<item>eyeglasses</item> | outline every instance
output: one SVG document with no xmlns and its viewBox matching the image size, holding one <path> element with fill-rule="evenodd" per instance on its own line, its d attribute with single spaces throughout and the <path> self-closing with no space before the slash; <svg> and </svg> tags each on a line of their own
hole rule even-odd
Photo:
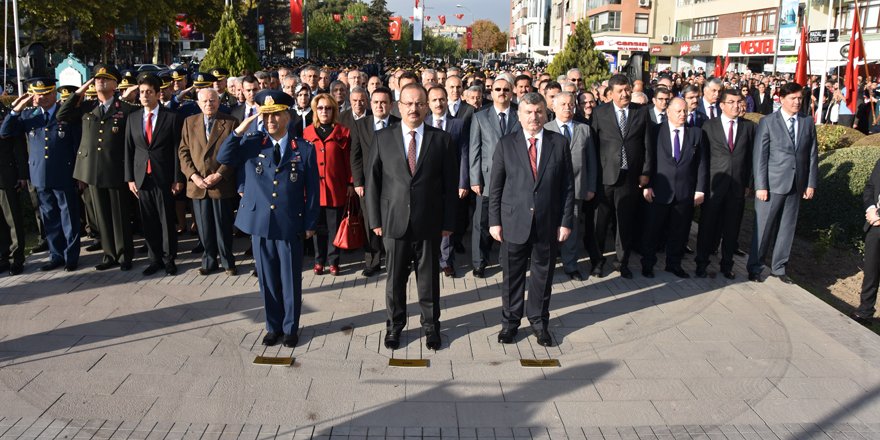
<svg viewBox="0 0 880 440">
<path fill-rule="evenodd" d="M 656 97 L 655 100 L 662 102 L 667 102 L 671 100 L 671 98 L 662 98 Z"/>
<path fill-rule="evenodd" d="M 327 106 L 319 106 L 315 108 L 319 111 L 329 111 L 333 110 L 333 107 Z"/>
<path fill-rule="evenodd" d="M 496 92 L 508 93 L 512 91 L 511 90 L 510 88 L 494 88 L 493 90 Z"/>
<path fill-rule="evenodd" d="M 571 78 L 570 81 L 575 82 L 581 82 L 583 81 L 582 78 Z"/>
<path fill-rule="evenodd" d="M 728 105 L 739 105 L 744 102 L 741 100 L 727 100 L 722 102 Z"/>
<path fill-rule="evenodd" d="M 399 101 L 399 104 L 403 106 L 404 107 L 414 107 L 412 106 L 419 107 L 423 107 L 427 104 L 420 102 L 407 102 Z"/>
</svg>

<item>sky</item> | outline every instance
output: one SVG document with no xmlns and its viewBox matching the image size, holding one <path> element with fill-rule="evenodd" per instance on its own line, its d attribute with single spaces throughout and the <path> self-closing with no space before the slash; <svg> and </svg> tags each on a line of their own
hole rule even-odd
<svg viewBox="0 0 880 440">
<path fill-rule="evenodd" d="M 507 31 L 509 27 L 510 15 L 510 0 L 424 0 L 426 9 L 424 15 L 432 17 L 432 22 L 436 21 L 435 15 L 447 15 L 447 24 L 467 24 L 474 20 L 487 19 L 496 23 L 502 31 Z M 395 14 L 407 18 L 412 15 L 412 10 L 415 4 L 415 0 L 388 0 L 388 8 Z M 457 21 L 453 15 L 457 13 L 466 13 L 462 21 Z M 457 8 L 456 4 L 460 4 L 468 9 Z M 470 12 L 474 13 L 472 20 Z"/>
</svg>

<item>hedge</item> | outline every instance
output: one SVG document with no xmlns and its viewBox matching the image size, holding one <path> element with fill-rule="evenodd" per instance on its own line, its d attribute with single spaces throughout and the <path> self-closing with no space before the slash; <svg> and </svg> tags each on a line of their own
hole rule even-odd
<svg viewBox="0 0 880 440">
<path fill-rule="evenodd" d="M 877 133 L 864 136 L 854 143 L 852 146 L 876 146 L 880 145 L 880 133 Z"/>
<path fill-rule="evenodd" d="M 836 224 L 842 233 L 838 242 L 843 245 L 852 245 L 863 238 L 864 210 L 862 206 L 862 192 L 875 164 L 880 157 L 880 146 L 865 146 L 834 150 L 820 154 L 819 174 L 820 180 L 815 198 L 810 201 L 802 201 L 798 223 L 798 233 L 804 236 L 815 237 L 818 231 L 826 230 Z"/>
<path fill-rule="evenodd" d="M 820 125 L 816 127 L 817 131 L 817 139 L 820 152 L 828 151 L 843 148 L 848 148 L 866 136 L 859 131 L 852 128 L 838 125 Z M 880 145 L 880 143 L 875 143 L 871 145 Z"/>
</svg>

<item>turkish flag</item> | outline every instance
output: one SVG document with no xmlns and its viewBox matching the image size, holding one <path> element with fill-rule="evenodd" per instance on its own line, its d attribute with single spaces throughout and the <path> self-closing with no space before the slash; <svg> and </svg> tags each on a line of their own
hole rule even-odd
<svg viewBox="0 0 880 440">
<path fill-rule="evenodd" d="M 846 104 L 853 113 L 856 113 L 859 100 L 858 87 L 858 68 L 865 65 L 865 51 L 860 24 L 858 4 L 857 3 L 853 13 L 852 29 L 845 73 L 844 85 L 846 88 Z"/>
<path fill-rule="evenodd" d="M 723 71 L 722 75 L 726 75 L 726 73 L 728 70 L 730 63 L 730 58 L 728 53 L 725 58 L 724 64 L 723 67 Z"/>
<path fill-rule="evenodd" d="M 420 0 L 415 0 L 415 8 L 419 8 Z"/>
<path fill-rule="evenodd" d="M 396 16 L 398 17 L 390 17 L 388 28 L 391 41 L 399 41 L 401 38 L 402 21 L 402 17 Z"/>
<path fill-rule="evenodd" d="M 303 33 L 304 29 L 302 7 L 302 0 L 290 0 L 290 31 L 292 34 Z"/>
<path fill-rule="evenodd" d="M 425 16 L 426 21 L 430 21 L 431 20 L 431 16 Z"/>
<path fill-rule="evenodd" d="M 333 20 L 338 23 L 340 22 L 342 17 L 341 14 L 333 14 Z"/>
<path fill-rule="evenodd" d="M 463 13 L 462 13 L 455 14 L 455 17 L 459 20 L 463 19 L 464 18 L 464 14 Z"/>
<path fill-rule="evenodd" d="M 368 16 L 364 15 L 361 16 L 361 21 L 365 23 L 368 22 Z"/>
<path fill-rule="evenodd" d="M 439 15 L 438 18 L 439 22 L 441 25 L 445 25 L 446 21 L 446 16 L 444 15 Z"/>
<path fill-rule="evenodd" d="M 715 64 L 713 75 L 715 77 L 721 77 L 722 75 L 722 67 L 720 55 L 716 55 L 716 59 Z"/>
<path fill-rule="evenodd" d="M 807 50 L 807 41 L 808 29 L 805 23 L 803 27 L 801 34 L 800 44 L 795 72 L 794 81 L 802 86 L 807 86 L 807 73 L 809 61 L 809 56 Z"/>
<path fill-rule="evenodd" d="M 466 30 L 466 50 L 469 50 L 468 51 L 472 50 L 472 27 L 467 27 Z"/>
</svg>

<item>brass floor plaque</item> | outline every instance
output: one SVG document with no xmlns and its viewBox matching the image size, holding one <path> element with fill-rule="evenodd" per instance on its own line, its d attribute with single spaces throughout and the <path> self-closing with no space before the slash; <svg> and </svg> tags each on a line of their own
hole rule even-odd
<svg viewBox="0 0 880 440">
<path fill-rule="evenodd" d="M 389 366 L 397 367 L 420 368 L 425 368 L 429 366 L 429 359 L 389 359 Z"/>
<path fill-rule="evenodd" d="M 528 368 L 542 368 L 561 367 L 560 362 L 556 359 L 521 359 L 521 366 Z"/>
<path fill-rule="evenodd" d="M 256 356 L 252 364 L 262 365 L 279 366 L 291 366 L 295 358 L 291 357 L 276 357 L 260 356 Z"/>
</svg>

